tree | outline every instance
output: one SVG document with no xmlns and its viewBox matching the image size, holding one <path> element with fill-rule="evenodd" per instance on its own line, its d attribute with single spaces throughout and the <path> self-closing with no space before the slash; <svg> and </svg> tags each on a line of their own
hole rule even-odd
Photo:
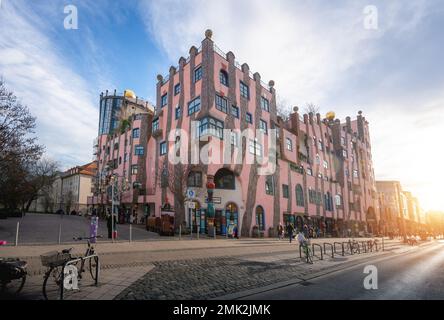
<svg viewBox="0 0 444 320">
<path fill-rule="evenodd" d="M 311 103 L 307 103 L 305 109 L 304 107 L 304 112 L 308 114 L 311 113 L 315 115 L 320 112 L 320 107 L 316 105 L 315 104 L 310 102 Z"/>
<path fill-rule="evenodd" d="M 36 120 L 30 113 L 27 107 L 22 105 L 14 94 L 6 88 L 3 79 L 0 78 L 0 203 L 10 210 L 15 210 L 20 206 L 22 209 L 30 191 L 29 176 L 29 170 L 41 157 L 44 150 L 43 146 L 37 144 L 37 138 L 33 136 L 36 124 Z"/>
<path fill-rule="evenodd" d="M 187 197 L 188 182 L 188 178 L 191 172 L 199 168 L 197 165 L 185 164 L 179 163 L 174 165 L 170 163 L 166 158 L 160 165 L 160 170 L 157 174 L 156 181 L 158 181 L 161 188 L 165 188 L 174 194 L 174 206 L 176 218 L 175 221 L 176 227 L 183 224 L 185 221 L 185 201 Z"/>
<path fill-rule="evenodd" d="M 291 110 L 287 101 L 279 96 L 278 96 L 276 100 L 277 100 L 276 105 L 277 115 L 283 119 L 283 121 L 285 121 L 289 120 L 290 116 Z"/>
</svg>

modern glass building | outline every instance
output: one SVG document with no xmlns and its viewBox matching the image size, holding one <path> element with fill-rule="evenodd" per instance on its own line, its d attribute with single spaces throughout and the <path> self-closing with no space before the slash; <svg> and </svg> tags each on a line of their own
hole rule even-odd
<svg viewBox="0 0 444 320">
<path fill-rule="evenodd" d="M 118 127 L 119 123 L 118 117 L 122 104 L 123 100 L 123 96 L 118 96 L 114 95 L 101 95 L 100 104 L 99 132 L 99 136 L 102 135 L 107 135 L 112 133 Z"/>
</svg>

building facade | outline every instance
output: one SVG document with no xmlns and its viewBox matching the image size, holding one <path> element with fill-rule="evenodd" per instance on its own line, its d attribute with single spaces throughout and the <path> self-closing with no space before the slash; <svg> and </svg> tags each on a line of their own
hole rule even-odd
<svg viewBox="0 0 444 320">
<path fill-rule="evenodd" d="M 306 225 L 314 231 L 323 235 L 339 236 L 380 232 L 379 200 L 375 182 L 368 122 L 360 111 L 353 121 L 349 116 L 343 123 L 331 113 L 325 118 L 318 114 L 300 114 L 297 106 L 286 120 L 278 115 L 274 82 L 263 83 L 259 73 L 253 73 L 247 64 L 240 65 L 232 52 L 224 53 L 213 43 L 211 31 L 207 31 L 200 47 L 191 46 L 188 58 L 180 57 L 178 66 L 171 67 L 167 76 L 158 76 L 156 105 L 154 111 L 132 115 L 128 128 L 110 134 L 102 128 L 99 132 L 97 156 L 98 170 L 95 194 L 88 203 L 104 210 L 111 205 L 110 176 L 118 177 L 111 183 L 118 195 L 119 210 L 136 210 L 140 215 L 157 216 L 168 214 L 174 216 L 176 226 L 180 225 L 204 233 L 224 235 L 236 226 L 242 236 L 274 236 L 279 225 L 290 223 L 300 229 Z"/>
</svg>

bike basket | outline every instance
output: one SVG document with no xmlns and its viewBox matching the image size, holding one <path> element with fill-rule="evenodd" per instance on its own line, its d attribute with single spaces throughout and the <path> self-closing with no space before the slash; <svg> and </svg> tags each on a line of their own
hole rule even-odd
<svg viewBox="0 0 444 320">
<path fill-rule="evenodd" d="M 41 255 L 41 257 L 42 265 L 46 267 L 57 266 L 58 266 L 62 265 L 71 260 L 71 257 L 69 253 L 51 252 Z"/>
</svg>

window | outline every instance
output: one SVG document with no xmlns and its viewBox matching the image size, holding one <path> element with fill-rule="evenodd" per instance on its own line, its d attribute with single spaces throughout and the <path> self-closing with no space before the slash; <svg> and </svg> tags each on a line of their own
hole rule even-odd
<svg viewBox="0 0 444 320">
<path fill-rule="evenodd" d="M 316 164 L 320 164 L 320 157 L 318 153 L 316 156 Z"/>
<path fill-rule="evenodd" d="M 228 104 L 227 100 L 219 95 L 216 94 L 216 109 L 217 109 L 225 113 L 228 113 Z"/>
<path fill-rule="evenodd" d="M 119 157 L 119 166 L 122 162 L 122 157 Z"/>
<path fill-rule="evenodd" d="M 304 199 L 304 194 L 302 186 L 299 183 L 296 187 L 296 202 L 297 206 L 303 207 L 305 206 Z"/>
<path fill-rule="evenodd" d="M 250 95 L 249 97 L 249 88 L 244 82 L 240 81 L 240 93 L 241 97 L 243 97 L 247 99 L 249 99 Z"/>
<path fill-rule="evenodd" d="M 202 67 L 199 67 L 195 69 L 194 74 L 194 82 L 196 82 L 202 79 Z"/>
<path fill-rule="evenodd" d="M 273 185 L 273 180 L 272 176 L 266 176 L 265 186 L 265 190 L 267 195 L 272 195 L 274 194 Z"/>
<path fill-rule="evenodd" d="M 175 118 L 176 120 L 180 118 L 182 115 L 182 111 L 180 106 L 177 106 L 175 109 Z"/>
<path fill-rule="evenodd" d="M 336 195 L 335 198 L 336 206 L 342 206 L 342 199 L 341 195 Z"/>
<path fill-rule="evenodd" d="M 190 115 L 200 110 L 201 101 L 200 97 L 197 98 L 193 100 L 194 101 L 189 102 L 188 107 L 188 115 Z"/>
<path fill-rule="evenodd" d="M 345 137 L 341 137 L 341 144 L 345 146 L 346 144 Z"/>
<path fill-rule="evenodd" d="M 235 178 L 234 173 L 227 169 L 221 169 L 215 174 L 214 178 L 215 184 L 216 189 L 235 190 Z"/>
<path fill-rule="evenodd" d="M 236 146 L 234 147 L 238 147 L 239 143 L 238 135 L 237 133 L 232 131 L 231 134 L 231 145 Z"/>
<path fill-rule="evenodd" d="M 246 115 L 246 122 L 252 124 L 253 122 L 253 118 L 251 113 L 247 112 Z"/>
<path fill-rule="evenodd" d="M 239 108 L 236 106 L 232 105 L 231 109 L 231 113 L 234 117 L 239 118 Z"/>
<path fill-rule="evenodd" d="M 289 197 L 289 189 L 288 185 L 283 184 L 282 187 L 283 193 L 283 197 L 288 199 Z"/>
<path fill-rule="evenodd" d="M 289 138 L 286 139 L 286 144 L 287 150 L 292 151 L 293 149 L 292 142 L 293 141 Z"/>
<path fill-rule="evenodd" d="M 168 101 L 168 95 L 167 93 L 165 94 L 161 97 L 161 107 L 163 107 L 167 105 Z"/>
<path fill-rule="evenodd" d="M 349 176 L 349 169 L 345 169 L 345 174 L 348 178 Z"/>
<path fill-rule="evenodd" d="M 323 145 L 322 140 L 319 140 L 318 143 L 318 149 L 322 151 L 324 150 L 324 146 Z"/>
<path fill-rule="evenodd" d="M 124 156 L 124 162 L 127 162 L 129 157 L 127 156 L 129 156 L 128 153 L 125 153 Z"/>
<path fill-rule="evenodd" d="M 188 176 L 188 187 L 194 187 L 201 188 L 202 186 L 202 172 L 198 171 L 191 171 Z"/>
<path fill-rule="evenodd" d="M 353 170 L 353 176 L 354 178 L 358 178 L 359 177 L 359 173 L 358 170 Z"/>
<path fill-rule="evenodd" d="M 132 137 L 135 138 L 139 138 L 140 136 L 140 130 L 139 128 L 135 128 L 134 130 L 133 128 Z"/>
<path fill-rule="evenodd" d="M 137 145 L 135 148 L 135 155 L 142 156 L 144 155 L 144 147 L 140 145 Z"/>
<path fill-rule="evenodd" d="M 348 156 L 347 150 L 343 150 L 343 157 L 345 158 L 349 157 Z"/>
<path fill-rule="evenodd" d="M 179 94 L 181 91 L 181 84 L 179 83 L 175 85 L 174 90 L 174 94 L 175 96 Z"/>
<path fill-rule="evenodd" d="M 131 174 L 133 175 L 137 175 L 138 173 L 138 166 L 136 165 L 132 165 L 131 168 Z"/>
<path fill-rule="evenodd" d="M 307 168 L 306 171 L 308 175 L 313 176 L 313 173 L 311 168 Z"/>
<path fill-rule="evenodd" d="M 256 155 L 260 157 L 262 156 L 262 145 L 255 140 L 250 140 L 249 143 L 249 152 L 252 154 Z"/>
<path fill-rule="evenodd" d="M 259 129 L 265 133 L 266 134 L 268 133 L 267 122 L 261 119 L 259 125 Z"/>
<path fill-rule="evenodd" d="M 333 211 L 333 203 L 332 198 L 329 192 L 327 192 L 324 196 L 324 206 L 327 211 Z"/>
<path fill-rule="evenodd" d="M 328 162 L 324 160 L 323 163 L 323 167 L 326 169 L 328 169 Z"/>
<path fill-rule="evenodd" d="M 220 77 L 220 83 L 228 87 L 229 85 L 228 79 L 228 75 L 226 71 L 222 70 L 221 70 L 219 75 Z"/>
<path fill-rule="evenodd" d="M 159 130 L 159 118 L 158 118 L 154 120 L 153 119 L 152 126 L 152 131 L 153 133 Z"/>
<path fill-rule="evenodd" d="M 223 134 L 224 124 L 223 122 L 210 117 L 207 117 L 200 120 L 198 130 L 198 135 L 199 137 L 207 135 L 212 135 L 221 139 L 223 139 Z"/>
<path fill-rule="evenodd" d="M 160 145 L 160 154 L 161 156 L 166 154 L 167 152 L 167 145 L 165 141 L 163 142 L 161 142 Z"/>
<path fill-rule="evenodd" d="M 264 110 L 268 112 L 269 112 L 269 100 L 263 97 L 261 97 L 261 106 L 262 110 Z"/>
</svg>

